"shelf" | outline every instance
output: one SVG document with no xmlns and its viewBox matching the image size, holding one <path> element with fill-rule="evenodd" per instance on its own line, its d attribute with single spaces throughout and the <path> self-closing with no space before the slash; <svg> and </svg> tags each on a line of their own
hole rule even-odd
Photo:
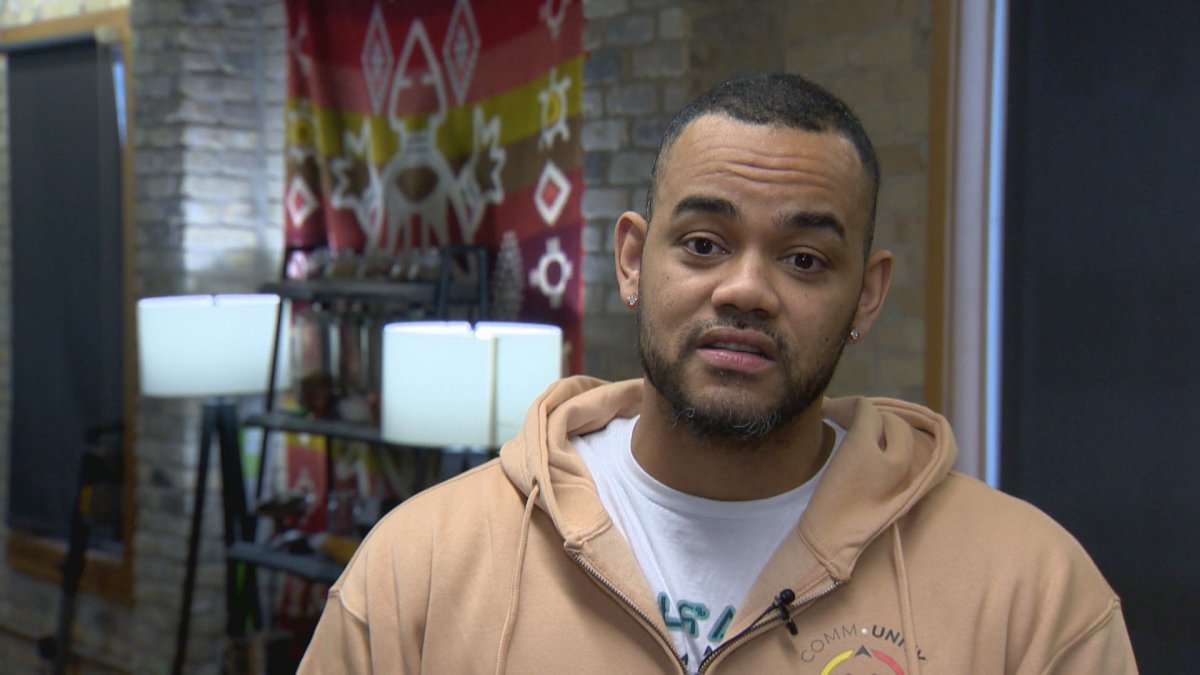
<svg viewBox="0 0 1200 675">
<path fill-rule="evenodd" d="M 339 299 L 402 301 L 421 303 L 432 303 L 436 298 L 437 281 L 402 281 L 331 279 L 318 279 L 301 281 L 291 280 L 267 283 L 262 286 L 263 291 L 277 294 L 284 298 L 305 301 Z"/>
<path fill-rule="evenodd" d="M 263 414 L 256 414 L 246 417 L 243 424 L 269 430 L 293 432 L 332 437 L 394 447 L 409 447 L 395 444 L 383 439 L 377 427 L 365 424 L 303 417 L 294 414 L 274 412 Z"/>
<path fill-rule="evenodd" d="M 287 299 L 306 301 L 349 299 L 356 301 L 379 301 L 415 303 L 432 306 L 436 302 L 439 282 L 435 280 L 401 281 L 344 279 L 316 279 L 312 280 L 287 280 L 263 284 L 261 288 L 263 292 L 273 293 Z M 480 292 L 479 284 L 475 282 L 450 282 L 447 288 L 447 302 L 460 305 L 477 303 Z"/>
<path fill-rule="evenodd" d="M 225 549 L 227 560 L 250 563 L 263 567 L 291 573 L 312 580 L 333 584 L 343 572 L 343 566 L 317 554 L 296 554 L 273 550 L 248 542 L 236 542 Z"/>
<path fill-rule="evenodd" d="M 423 276 L 409 280 L 342 278 L 324 278 L 274 281 L 262 285 L 261 292 L 277 294 L 282 300 L 312 303 L 311 311 L 321 323 L 341 317 L 361 324 L 361 330 L 377 331 L 387 320 L 411 320 L 415 318 L 447 319 L 465 316 L 480 320 L 488 319 L 488 251 L 481 245 L 442 246 L 438 269 L 422 269 Z M 243 495 L 244 482 L 238 457 L 226 458 L 222 452 L 222 471 L 227 540 L 235 542 L 225 549 L 227 565 L 246 564 L 245 587 L 229 591 L 227 626 L 230 635 L 242 635 L 248 618 L 256 629 L 263 625 L 255 569 L 262 567 L 329 584 L 336 582 L 345 566 L 318 553 L 297 554 L 254 543 L 259 518 L 248 512 L 244 500 L 230 499 L 231 495 Z M 416 450 L 414 476 L 418 483 L 415 491 L 426 485 L 429 450 L 440 450 L 385 441 L 377 424 L 309 418 L 297 413 L 270 411 L 277 392 L 274 377 L 266 397 L 268 412 L 247 416 L 241 424 L 263 429 L 257 476 L 257 495 L 262 493 L 270 447 L 269 432 L 289 432 L 364 443 L 393 450 Z M 445 451 L 440 456 L 439 475 L 457 473 L 489 456 Z M 275 320 L 275 343 L 277 350 L 283 337 L 286 307 L 282 302 Z M 325 452 L 326 478 L 332 478 L 334 453 Z M 193 537 L 198 536 L 198 526 L 194 525 Z"/>
<path fill-rule="evenodd" d="M 303 417 L 297 414 L 274 412 L 248 415 L 242 423 L 246 426 L 257 427 L 267 430 L 309 434 L 354 441 L 358 441 L 395 449 L 420 450 L 443 450 L 436 446 L 421 446 L 388 441 L 382 437 L 378 428 L 369 424 Z"/>
</svg>

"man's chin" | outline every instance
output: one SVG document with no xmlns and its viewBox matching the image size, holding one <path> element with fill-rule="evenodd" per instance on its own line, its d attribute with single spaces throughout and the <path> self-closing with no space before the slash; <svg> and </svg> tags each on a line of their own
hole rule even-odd
<svg viewBox="0 0 1200 675">
<path fill-rule="evenodd" d="M 777 397 L 764 396 L 760 386 L 744 388 L 728 383 L 718 387 L 698 387 L 685 390 L 682 400 L 669 401 L 677 423 L 691 428 L 693 432 L 702 437 L 745 438 L 758 438 L 779 426 L 784 418 L 782 401 Z"/>
<path fill-rule="evenodd" d="M 696 407 L 675 408 L 675 423 L 686 429 L 695 437 L 705 439 L 716 439 L 728 441 L 749 441 L 763 438 L 776 431 L 785 421 L 778 410 L 765 411 L 760 409 L 754 411 L 730 408 Z"/>
<path fill-rule="evenodd" d="M 784 395 L 782 388 L 778 383 L 770 381 L 770 377 L 748 376 L 742 373 L 731 373 L 724 371 L 712 371 L 689 379 L 684 383 L 683 392 L 684 398 L 697 407 L 715 411 L 722 410 L 732 411 L 736 414 L 753 414 L 764 409 L 772 409 L 779 406 Z"/>
<path fill-rule="evenodd" d="M 713 368 L 693 358 L 685 358 L 682 364 L 672 368 L 665 367 L 666 361 L 648 360 L 642 355 L 649 383 L 672 413 L 676 425 L 702 438 L 734 440 L 748 440 L 761 437 L 774 430 L 792 416 L 785 386 L 774 373 L 750 374 Z"/>
</svg>

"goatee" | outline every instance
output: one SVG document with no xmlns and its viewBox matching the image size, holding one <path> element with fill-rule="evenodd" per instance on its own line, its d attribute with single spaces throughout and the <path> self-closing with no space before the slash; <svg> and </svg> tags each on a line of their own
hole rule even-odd
<svg viewBox="0 0 1200 675">
<path fill-rule="evenodd" d="M 673 362 L 649 336 L 640 306 L 636 315 L 639 355 L 647 378 L 672 409 L 676 422 L 698 438 L 743 442 L 767 437 L 818 401 L 829 385 L 845 345 L 845 340 L 835 340 L 833 346 L 806 372 L 796 373 L 793 350 L 765 322 L 739 312 L 698 324 L 686 333 L 677 346 L 677 357 Z M 777 358 L 785 375 L 783 393 L 774 403 L 752 408 L 733 403 L 705 405 L 693 400 L 685 390 L 682 361 L 691 353 L 703 333 L 721 327 L 756 331 L 771 339 L 777 347 Z M 733 383 L 746 376 L 732 371 L 718 371 L 718 375 Z M 841 335 L 848 335 L 850 320 Z"/>
</svg>

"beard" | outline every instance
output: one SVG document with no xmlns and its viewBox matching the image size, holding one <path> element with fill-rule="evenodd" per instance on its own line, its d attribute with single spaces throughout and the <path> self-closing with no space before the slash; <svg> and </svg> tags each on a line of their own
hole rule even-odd
<svg viewBox="0 0 1200 675">
<path fill-rule="evenodd" d="M 805 368 L 798 367 L 793 349 L 762 321 L 742 313 L 732 314 L 695 325 L 682 338 L 677 346 L 677 356 L 673 359 L 651 338 L 640 305 L 636 314 L 639 355 L 647 378 L 668 404 L 674 414 L 676 423 L 685 427 L 696 437 L 741 442 L 767 437 L 817 402 L 829 385 L 846 343 L 844 338 L 835 340 Z M 754 408 L 745 402 L 700 403 L 687 392 L 684 382 L 684 361 L 704 333 L 719 326 L 760 332 L 774 342 L 778 350 L 777 358 L 784 376 L 783 390 L 776 400 Z M 732 384 L 747 378 L 744 374 L 721 370 L 717 374 Z M 839 335 L 848 335 L 853 319 L 852 315 Z"/>
</svg>

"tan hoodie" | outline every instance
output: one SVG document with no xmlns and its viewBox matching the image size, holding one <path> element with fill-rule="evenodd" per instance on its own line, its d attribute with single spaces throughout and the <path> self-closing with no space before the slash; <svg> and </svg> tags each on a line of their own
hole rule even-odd
<svg viewBox="0 0 1200 675">
<path fill-rule="evenodd" d="M 1031 506 L 950 470 L 957 450 L 945 419 L 919 406 L 885 399 L 826 400 L 825 413 L 849 431 L 792 536 L 786 538 L 750 591 L 721 647 L 700 664 L 704 673 L 921 673 L 932 674 L 1137 673 L 1118 599 L 1078 543 L 1058 525 Z M 629 547 L 604 510 L 585 465 L 566 438 L 601 428 L 613 418 L 635 416 L 641 409 L 642 381 L 608 384 L 582 376 L 555 383 L 531 409 L 522 432 L 502 448 L 501 458 L 413 497 L 379 521 L 336 584 L 300 669 L 301 673 L 667 673 L 683 671 L 654 598 Z M 777 599 L 785 588 L 795 597 L 782 610 Z"/>
</svg>

